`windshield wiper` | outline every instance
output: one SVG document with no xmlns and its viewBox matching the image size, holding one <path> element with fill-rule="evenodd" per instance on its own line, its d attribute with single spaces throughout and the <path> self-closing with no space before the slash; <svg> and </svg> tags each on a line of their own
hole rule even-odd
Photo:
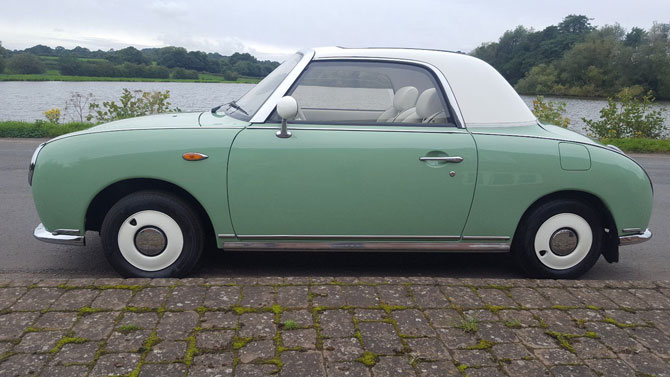
<svg viewBox="0 0 670 377">
<path fill-rule="evenodd" d="M 211 109 L 211 113 L 214 114 L 222 107 L 227 105 L 235 109 L 236 110 L 238 110 L 248 116 L 250 115 L 241 107 L 242 106 L 237 105 L 236 101 L 231 101 L 231 102 L 220 105 L 215 107 Z"/>
</svg>

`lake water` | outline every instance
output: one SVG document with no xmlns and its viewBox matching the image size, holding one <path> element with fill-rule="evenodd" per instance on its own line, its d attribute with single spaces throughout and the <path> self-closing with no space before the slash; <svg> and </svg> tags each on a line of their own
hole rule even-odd
<svg viewBox="0 0 670 377">
<path fill-rule="evenodd" d="M 75 92 L 83 94 L 92 93 L 99 104 L 105 101 L 118 101 L 123 87 L 131 90 L 158 91 L 170 90 L 170 103 L 185 112 L 207 110 L 213 107 L 238 98 L 248 91 L 255 84 L 199 83 L 132 82 L 53 82 L 0 82 L 0 120 L 16 120 L 33 121 L 37 119 L 44 119 L 44 111 L 54 108 L 64 109 L 66 100 Z M 584 123 L 580 118 L 599 119 L 599 112 L 608 102 L 603 99 L 566 98 L 558 98 L 547 96 L 545 100 L 566 102 L 566 116 L 571 120 L 570 128 L 584 134 Z M 666 126 L 670 127 L 670 102 L 659 102 L 654 106 L 666 108 Z M 529 107 L 532 107 L 532 100 L 536 97 L 523 95 L 523 99 Z M 70 117 L 66 113 L 64 118 Z"/>
</svg>

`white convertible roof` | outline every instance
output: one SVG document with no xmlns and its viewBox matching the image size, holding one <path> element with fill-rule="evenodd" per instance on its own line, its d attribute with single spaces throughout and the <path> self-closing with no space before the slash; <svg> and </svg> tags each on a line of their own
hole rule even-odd
<svg viewBox="0 0 670 377">
<path fill-rule="evenodd" d="M 475 126 L 525 124 L 537 122 L 536 118 L 527 106 L 508 82 L 492 67 L 487 63 L 474 57 L 461 53 L 433 50 L 393 48 L 357 48 L 323 47 L 313 49 L 315 53 L 313 59 L 340 58 L 378 58 L 401 59 L 426 63 L 435 67 L 443 74 L 452 90 L 465 122 L 467 126 Z"/>
</svg>

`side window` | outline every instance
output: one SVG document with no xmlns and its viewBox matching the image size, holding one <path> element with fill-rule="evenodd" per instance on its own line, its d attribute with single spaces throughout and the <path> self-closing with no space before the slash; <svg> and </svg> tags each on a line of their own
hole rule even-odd
<svg viewBox="0 0 670 377">
<path fill-rule="evenodd" d="M 363 61 L 315 61 L 309 65 L 288 93 L 296 99 L 299 109 L 296 121 L 310 123 L 385 123 L 409 125 L 448 125 L 453 123 L 447 104 L 433 74 L 426 69 L 412 64 Z M 275 113 L 270 120 L 279 121 L 279 116 Z"/>
</svg>

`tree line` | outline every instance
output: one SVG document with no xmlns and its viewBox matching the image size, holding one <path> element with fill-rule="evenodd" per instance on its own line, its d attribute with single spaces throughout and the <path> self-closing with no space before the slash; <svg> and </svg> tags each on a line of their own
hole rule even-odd
<svg viewBox="0 0 670 377">
<path fill-rule="evenodd" d="M 225 56 L 218 53 L 208 53 L 200 51 L 189 51 L 182 47 L 150 48 L 139 50 L 131 46 L 120 50 L 94 51 L 78 46 L 72 49 L 61 47 L 52 48 L 44 45 L 38 45 L 22 50 L 6 50 L 0 44 L 0 74 L 3 70 L 23 74 L 37 74 L 46 72 L 45 56 L 50 61 L 56 59 L 55 68 L 63 75 L 109 77 L 175 78 L 180 79 L 197 79 L 199 73 L 222 74 L 226 80 L 237 80 L 238 76 L 264 77 L 280 64 L 269 60 L 259 60 L 247 53 L 235 53 L 229 56 Z"/>
<path fill-rule="evenodd" d="M 497 42 L 485 43 L 476 48 L 471 54 L 486 61 L 496 68 L 520 93 L 580 96 L 613 96 L 625 89 L 641 94 L 650 92 L 657 98 L 670 99 L 670 23 L 654 23 L 648 30 L 638 27 L 627 30 L 617 24 L 594 27 L 589 17 L 582 15 L 569 15 L 556 25 L 552 25 L 538 31 L 521 26 L 505 32 Z"/>
</svg>

